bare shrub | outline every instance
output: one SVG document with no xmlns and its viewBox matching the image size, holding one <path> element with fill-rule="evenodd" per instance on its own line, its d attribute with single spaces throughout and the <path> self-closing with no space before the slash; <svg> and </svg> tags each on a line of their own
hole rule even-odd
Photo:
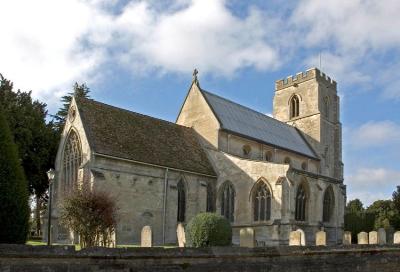
<svg viewBox="0 0 400 272">
<path fill-rule="evenodd" d="M 108 192 L 85 189 L 83 190 L 78 190 L 68 195 L 61 204 L 61 223 L 71 230 L 79 235 L 80 246 L 83 248 L 85 247 L 100 246 L 111 246 L 113 243 L 113 235 L 115 232 L 116 224 L 117 208 L 115 199 Z"/>
</svg>

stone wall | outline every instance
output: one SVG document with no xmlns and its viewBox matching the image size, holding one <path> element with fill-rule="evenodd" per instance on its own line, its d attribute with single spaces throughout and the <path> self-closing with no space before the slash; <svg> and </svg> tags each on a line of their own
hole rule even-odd
<svg viewBox="0 0 400 272">
<path fill-rule="evenodd" d="M 359 271 L 368 272 L 372 271 L 389 272 L 400 271 L 398 263 L 400 256 L 400 246 L 364 246 L 330 247 L 274 247 L 256 248 L 220 247 L 199 249 L 181 248 L 164 249 L 160 248 L 123 248 L 119 249 L 93 248 L 77 251 L 72 247 L 55 246 L 51 247 L 41 246 L 9 245 L 0 245 L 0 271 L 30 271 L 34 272 L 55 271 L 71 272 L 76 271 L 206 271 L 256 272 L 261 271 L 310 271 L 323 271 L 327 272 L 334 271 L 349 272 Z"/>
</svg>

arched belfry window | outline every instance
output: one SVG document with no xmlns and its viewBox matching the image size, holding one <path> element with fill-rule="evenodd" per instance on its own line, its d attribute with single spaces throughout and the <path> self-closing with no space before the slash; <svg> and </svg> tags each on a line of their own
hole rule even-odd
<svg viewBox="0 0 400 272">
<path fill-rule="evenodd" d="M 72 130 L 69 134 L 66 142 L 63 154 L 63 168 L 62 172 L 63 178 L 63 188 L 64 192 L 72 190 L 77 184 L 78 180 L 78 173 L 80 166 L 82 162 L 82 154 L 80 141 L 78 136 L 76 132 Z"/>
<path fill-rule="evenodd" d="M 297 188 L 296 197 L 295 217 L 295 220 L 300 221 L 305 221 L 306 219 L 307 198 L 307 194 L 305 188 L 304 183 Z"/>
<path fill-rule="evenodd" d="M 177 185 L 178 195 L 178 207 L 177 218 L 177 222 L 183 222 L 185 221 L 186 203 L 186 195 L 184 182 L 181 180 L 180 180 Z"/>
<path fill-rule="evenodd" d="M 228 219 L 231 222 L 235 221 L 234 220 L 234 213 L 235 193 L 234 188 L 231 182 L 227 181 L 229 182 L 225 182 L 222 188 L 221 193 L 220 199 L 221 203 L 221 215 Z"/>
<path fill-rule="evenodd" d="M 331 186 L 329 186 L 325 191 L 323 201 L 323 222 L 330 222 L 331 220 L 334 208 L 334 195 L 333 190 Z"/>
<path fill-rule="evenodd" d="M 299 97 L 296 95 L 295 95 L 291 98 L 290 103 L 290 118 L 294 118 L 299 116 Z"/>
<path fill-rule="evenodd" d="M 215 211 L 214 198 L 214 191 L 213 186 L 210 182 L 208 183 L 207 184 L 207 188 L 206 211 L 209 212 L 213 212 Z"/>
<path fill-rule="evenodd" d="M 271 193 L 266 183 L 262 181 L 257 184 L 255 189 L 253 193 L 253 205 L 254 221 L 265 221 L 270 219 L 271 215 Z"/>
</svg>

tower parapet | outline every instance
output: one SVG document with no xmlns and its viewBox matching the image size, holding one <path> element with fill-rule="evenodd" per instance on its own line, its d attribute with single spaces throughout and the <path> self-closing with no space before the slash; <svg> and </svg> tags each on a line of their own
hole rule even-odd
<svg viewBox="0 0 400 272">
<path fill-rule="evenodd" d="M 287 78 L 278 80 L 275 83 L 275 91 L 280 91 L 278 90 L 284 89 L 288 87 L 295 86 L 300 83 L 304 82 L 308 80 L 316 78 L 318 80 L 322 80 L 326 82 L 328 84 L 332 85 L 332 87 L 336 88 L 337 82 L 332 79 L 328 76 L 316 68 L 310 68 L 312 69 L 309 69 L 305 72 L 300 72 L 295 75 L 297 76 L 288 76 Z"/>
</svg>

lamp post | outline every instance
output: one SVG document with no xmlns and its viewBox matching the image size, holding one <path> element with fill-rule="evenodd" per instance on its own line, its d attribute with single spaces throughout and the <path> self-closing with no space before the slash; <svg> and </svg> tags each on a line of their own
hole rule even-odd
<svg viewBox="0 0 400 272">
<path fill-rule="evenodd" d="M 47 170 L 47 174 L 49 181 L 49 194 L 48 211 L 48 215 L 47 234 L 47 245 L 50 246 L 51 244 L 51 212 L 52 206 L 51 208 L 52 200 L 52 185 L 55 175 L 55 170 L 51 168 L 48 172 Z"/>
</svg>

